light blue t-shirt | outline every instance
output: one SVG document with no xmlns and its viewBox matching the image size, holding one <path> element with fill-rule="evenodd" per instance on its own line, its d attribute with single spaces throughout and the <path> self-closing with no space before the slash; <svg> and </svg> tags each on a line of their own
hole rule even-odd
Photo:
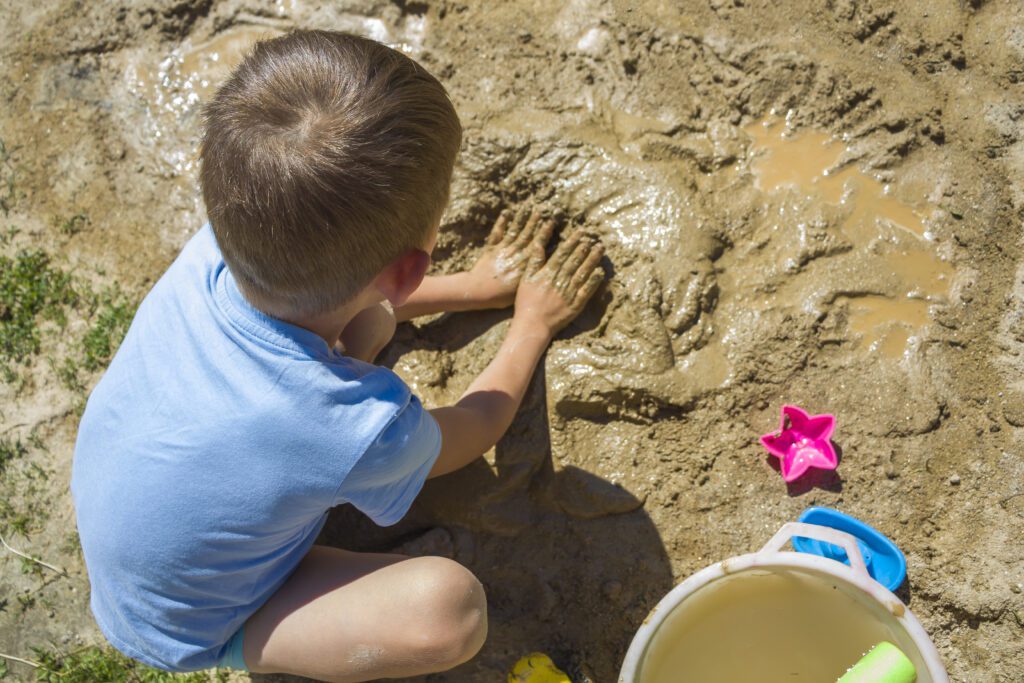
<svg viewBox="0 0 1024 683">
<path fill-rule="evenodd" d="M 117 649 L 150 665 L 179 672 L 215 666 L 232 634 L 280 587 L 312 545 L 331 507 L 348 501 L 381 525 L 395 524 L 407 511 L 440 451 L 440 427 L 392 371 L 342 356 L 312 332 L 263 315 L 243 298 L 224 263 L 211 229 L 206 225 L 189 243 L 142 303 L 115 358 L 90 397 L 78 432 L 71 483 L 82 546 L 91 584 L 91 606 L 101 630 Z"/>
</svg>

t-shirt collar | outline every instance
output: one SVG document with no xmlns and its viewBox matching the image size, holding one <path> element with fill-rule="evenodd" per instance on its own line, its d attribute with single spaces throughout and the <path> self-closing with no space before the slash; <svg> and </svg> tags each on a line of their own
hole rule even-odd
<svg viewBox="0 0 1024 683">
<path fill-rule="evenodd" d="M 268 315 L 253 306 L 242 294 L 233 275 L 227 265 L 222 262 L 214 274 L 217 297 L 223 311 L 233 322 L 246 331 L 262 340 L 278 346 L 293 350 L 319 358 L 333 358 L 335 354 L 323 338 L 311 331 Z"/>
</svg>

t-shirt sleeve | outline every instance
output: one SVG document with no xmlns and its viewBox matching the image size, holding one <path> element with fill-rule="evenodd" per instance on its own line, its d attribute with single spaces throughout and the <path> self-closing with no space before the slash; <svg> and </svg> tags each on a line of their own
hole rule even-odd
<svg viewBox="0 0 1024 683">
<path fill-rule="evenodd" d="M 412 396 L 409 402 L 384 429 L 348 474 L 338 489 L 335 504 L 350 503 L 381 526 L 394 525 L 404 516 L 421 489 L 440 452 L 441 436 L 439 425 L 416 397 Z"/>
</svg>

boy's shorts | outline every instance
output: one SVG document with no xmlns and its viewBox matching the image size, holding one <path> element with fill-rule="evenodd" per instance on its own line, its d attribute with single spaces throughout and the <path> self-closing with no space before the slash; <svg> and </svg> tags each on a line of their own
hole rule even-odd
<svg viewBox="0 0 1024 683">
<path fill-rule="evenodd" d="M 231 638 L 228 642 L 225 654 L 217 664 L 217 668 L 229 668 L 242 671 L 248 671 L 244 661 L 243 654 L 244 624 Z"/>
</svg>

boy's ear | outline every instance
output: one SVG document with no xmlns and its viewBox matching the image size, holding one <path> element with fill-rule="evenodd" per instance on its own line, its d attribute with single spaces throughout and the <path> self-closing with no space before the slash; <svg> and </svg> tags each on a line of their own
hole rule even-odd
<svg viewBox="0 0 1024 683">
<path fill-rule="evenodd" d="M 374 280 L 374 284 L 377 288 L 394 307 L 401 306 L 408 298 L 421 284 L 431 261 L 429 254 L 421 249 L 409 249 L 389 264 Z"/>
</svg>

